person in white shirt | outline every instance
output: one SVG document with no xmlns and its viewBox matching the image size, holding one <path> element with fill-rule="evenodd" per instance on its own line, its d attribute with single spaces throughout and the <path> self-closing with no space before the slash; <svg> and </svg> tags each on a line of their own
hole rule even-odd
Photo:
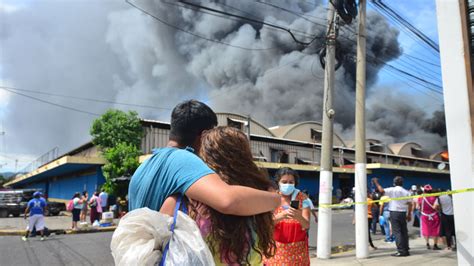
<svg viewBox="0 0 474 266">
<path fill-rule="evenodd" d="M 107 206 L 108 200 L 108 194 L 103 188 L 102 191 L 99 195 L 99 196 L 101 203 L 101 207 L 103 212 L 107 212 L 108 210 Z"/>
<path fill-rule="evenodd" d="M 393 235 L 395 236 L 396 244 L 398 252 L 392 255 L 396 257 L 404 257 L 409 256 L 409 248 L 407 222 L 411 221 L 412 205 L 412 200 L 397 200 L 395 201 L 389 201 L 390 220 L 392 227 Z M 403 188 L 403 178 L 400 176 L 396 176 L 393 181 L 394 186 L 384 189 L 379 183 L 377 178 L 372 178 L 373 183 L 377 188 L 380 193 L 383 193 L 390 198 L 396 198 L 401 197 L 410 196 L 410 192 Z"/>
<path fill-rule="evenodd" d="M 440 235 L 443 239 L 446 245 L 446 250 L 455 250 L 454 243 L 455 232 L 454 217 L 452 195 L 442 195 L 438 198 L 438 202 L 441 208 L 441 224 Z"/>
</svg>

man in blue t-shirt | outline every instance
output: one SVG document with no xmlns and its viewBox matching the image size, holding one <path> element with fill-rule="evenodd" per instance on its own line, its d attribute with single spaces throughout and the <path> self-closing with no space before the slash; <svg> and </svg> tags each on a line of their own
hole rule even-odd
<svg viewBox="0 0 474 266">
<path fill-rule="evenodd" d="M 29 212 L 30 217 L 29 224 L 28 228 L 27 228 L 25 236 L 22 237 L 23 241 L 27 241 L 30 232 L 35 228 L 38 233 L 39 231 L 41 236 L 40 240 L 43 241 L 44 239 L 44 212 L 47 205 L 45 199 L 41 197 L 43 195 L 38 191 L 33 194 L 33 198 L 29 201 L 25 210 L 24 219 L 26 219 Z"/>
<path fill-rule="evenodd" d="M 171 125 L 168 147 L 156 149 L 151 157 L 141 164 L 132 177 L 129 187 L 129 210 L 145 207 L 159 211 L 167 198 L 173 195 L 180 194 L 192 199 L 203 203 L 222 213 L 245 216 L 272 211 L 280 204 L 280 198 L 278 194 L 254 189 L 249 187 L 228 185 L 194 153 L 200 150 L 201 142 L 201 135 L 203 131 L 214 128 L 217 124 L 217 116 L 207 105 L 195 100 L 190 100 L 179 104 L 172 110 Z"/>
</svg>

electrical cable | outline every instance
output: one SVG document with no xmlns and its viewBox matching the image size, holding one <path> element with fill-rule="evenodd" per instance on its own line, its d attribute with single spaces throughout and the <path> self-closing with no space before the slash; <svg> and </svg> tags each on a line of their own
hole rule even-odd
<svg viewBox="0 0 474 266">
<path fill-rule="evenodd" d="M 300 40 L 298 40 L 290 29 L 286 28 L 263 21 L 260 21 L 255 19 L 242 16 L 234 14 L 228 12 L 215 9 L 210 7 L 204 6 L 183 0 L 179 0 L 179 2 L 185 4 L 201 9 L 232 17 L 239 18 L 245 20 L 263 25 L 284 31 L 288 33 L 289 33 L 292 38 L 296 43 L 301 45 L 306 46 L 310 45 L 313 41 L 319 37 L 315 36 L 310 42 L 304 42 Z"/>
<path fill-rule="evenodd" d="M 399 21 L 406 27 L 416 36 L 422 41 L 434 50 L 439 54 L 439 45 L 432 40 L 422 32 L 415 27 L 400 15 L 381 0 L 372 0 L 375 4 L 377 6 L 385 10 L 389 13 L 390 13 L 392 17 Z"/>
<path fill-rule="evenodd" d="M 98 99 L 88 98 L 81 97 L 54 93 L 46 92 L 31 90 L 15 88 L 12 87 L 0 86 L 0 88 L 7 88 L 11 90 L 18 91 L 33 93 L 51 96 L 66 98 L 75 99 L 86 101 L 96 102 L 110 104 L 129 106 L 135 107 L 146 108 L 164 110 L 172 110 L 172 108 L 164 107 L 151 106 L 149 105 L 135 104 L 119 102 Z"/>
<path fill-rule="evenodd" d="M 170 23 L 147 11 L 141 7 L 133 3 L 129 0 L 125 0 L 126 3 L 145 14 L 165 25 L 176 30 L 186 33 L 190 35 L 207 41 L 216 43 L 227 46 L 244 50 L 253 51 L 261 51 L 268 50 L 277 49 L 276 47 L 262 48 L 252 48 L 236 45 L 235 45 L 218 40 L 206 37 L 187 30 L 179 27 Z"/>
<path fill-rule="evenodd" d="M 28 95 L 14 91 L 10 89 L 4 87 L 0 87 L 0 89 L 6 90 L 7 91 L 13 94 L 19 95 L 36 101 L 48 104 L 54 106 L 73 111 L 90 115 L 95 116 L 100 116 L 100 114 L 95 113 L 79 109 L 76 108 L 63 105 L 48 101 L 38 98 Z"/>
<path fill-rule="evenodd" d="M 188 9 L 205 14 L 225 19 L 241 22 L 241 19 L 230 17 L 225 16 L 199 9 L 191 6 L 178 4 L 178 2 L 169 2 L 162 0 L 163 3 L 174 6 Z M 303 36 L 309 38 L 313 38 L 314 36 L 315 35 L 310 35 L 303 31 L 294 29 L 289 29 L 296 35 Z M 232 6 L 226 4 L 220 3 L 215 3 L 231 8 L 229 9 L 237 10 L 243 13 L 250 14 L 253 18 L 254 19 L 258 20 L 258 18 L 256 18 L 251 14 L 249 13 Z M 267 29 L 271 29 L 280 32 L 282 31 L 279 29 L 274 28 L 270 27 L 266 27 Z M 274 24 L 277 26 L 282 27 L 282 26 Z"/>
</svg>

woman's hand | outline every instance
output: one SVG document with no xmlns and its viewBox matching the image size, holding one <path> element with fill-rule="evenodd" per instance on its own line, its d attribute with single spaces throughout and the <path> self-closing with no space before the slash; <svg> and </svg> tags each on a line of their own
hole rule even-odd
<svg viewBox="0 0 474 266">
<path fill-rule="evenodd" d="M 303 229 L 309 229 L 309 226 L 310 212 L 309 208 L 301 209 L 295 209 L 290 207 L 287 211 L 288 213 L 288 218 L 291 218 L 297 220 L 301 225 Z"/>
<path fill-rule="evenodd" d="M 303 218 L 302 214 L 302 210 L 300 209 L 295 209 L 291 207 L 287 210 L 288 216 L 288 218 L 291 218 L 296 220 L 300 222 Z"/>
</svg>

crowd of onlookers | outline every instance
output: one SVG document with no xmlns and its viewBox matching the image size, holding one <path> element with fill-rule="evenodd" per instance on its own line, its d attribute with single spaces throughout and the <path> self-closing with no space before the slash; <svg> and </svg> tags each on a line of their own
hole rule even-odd
<svg viewBox="0 0 474 266">
<path fill-rule="evenodd" d="M 406 222 L 411 222 L 413 217 L 413 227 L 420 228 L 420 235 L 425 238 L 427 249 L 440 250 L 440 240 L 444 243 L 446 251 L 455 249 L 455 237 L 454 218 L 452 196 L 447 194 L 439 196 L 423 196 L 425 194 L 443 192 L 439 189 L 433 189 L 431 185 L 427 184 L 423 186 L 419 185 L 413 185 L 410 190 L 405 190 L 402 186 L 404 180 L 400 177 L 396 177 L 394 181 L 394 188 L 384 189 L 378 184 L 378 180 L 374 178 L 373 182 L 377 187 L 373 192 L 368 194 L 368 201 L 377 200 L 383 200 L 379 203 L 369 204 L 372 205 L 370 211 L 373 218 L 369 226 L 371 234 L 376 234 L 377 228 L 377 224 L 380 224 L 381 233 L 385 235 L 385 242 L 397 242 L 397 246 L 401 255 L 408 255 L 408 242 Z M 414 196 L 419 195 L 424 197 L 413 198 L 412 200 L 386 201 L 390 198 L 408 196 Z M 433 240 L 431 246 L 429 239 Z M 396 240 L 398 235 L 399 241 Z"/>
<path fill-rule="evenodd" d="M 87 223 L 87 216 L 90 215 L 90 224 L 96 224 L 101 222 L 103 212 L 113 212 L 113 217 L 121 217 L 127 210 L 128 204 L 126 196 L 123 201 L 120 197 L 116 197 L 113 195 L 109 195 L 104 189 L 100 192 L 96 190 L 90 198 L 87 191 L 81 192 L 83 193 L 76 192 L 68 204 L 68 210 L 72 212 L 72 229 L 78 229 L 78 223 Z"/>
</svg>

